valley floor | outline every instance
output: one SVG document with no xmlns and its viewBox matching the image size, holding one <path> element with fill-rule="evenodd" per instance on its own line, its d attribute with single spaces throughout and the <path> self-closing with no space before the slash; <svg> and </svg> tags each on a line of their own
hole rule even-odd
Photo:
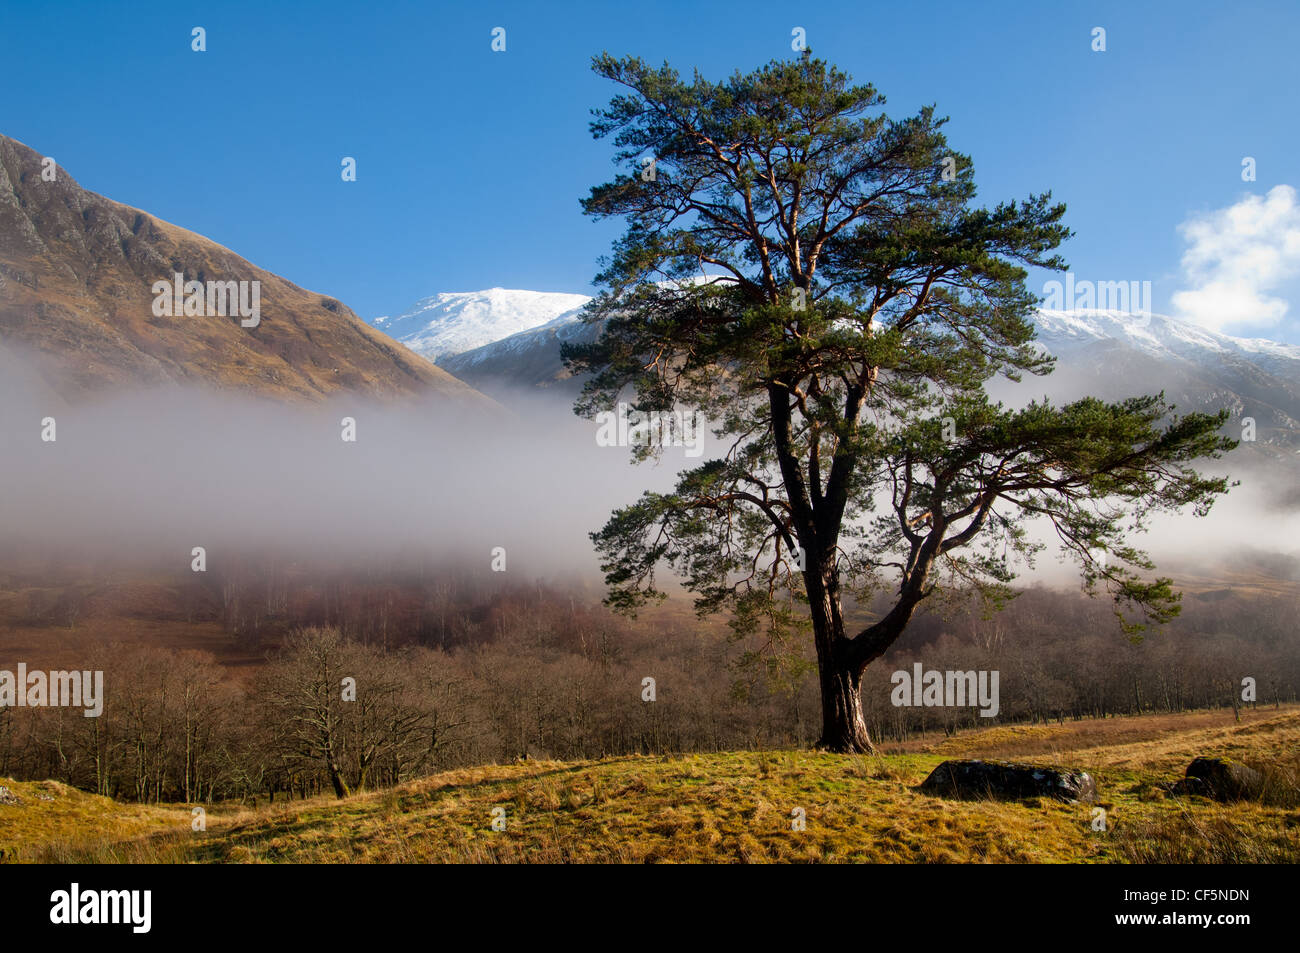
<svg viewBox="0 0 1300 953">
<path fill-rule="evenodd" d="M 206 832 L 191 831 L 191 807 L 130 805 L 86 794 L 58 783 L 0 781 L 19 801 L 0 804 L 0 859 L 12 862 L 347 863 L 502 862 L 989 862 L 1001 863 L 1152 862 L 1238 863 L 1300 862 L 1300 805 L 1294 784 L 1300 741 L 1300 705 L 1243 711 L 1238 724 L 1230 711 L 1117 718 L 1059 725 L 1009 726 L 917 741 L 871 758 L 786 751 L 623 757 L 573 763 L 529 761 L 446 772 L 386 791 L 360 793 L 343 800 L 320 798 L 253 810 L 218 806 L 208 809 Z M 947 800 L 920 794 L 916 787 L 937 764 L 949 757 L 1004 758 L 1087 769 L 1098 781 L 1096 805 L 1068 805 L 1045 800 L 1005 802 Z M 1264 768 L 1279 779 L 1265 803 L 1218 804 L 1201 799 L 1168 797 L 1160 785 L 1180 778 L 1188 762 L 1197 755 L 1226 755 Z M 1094 830 L 1098 806 L 1105 811 L 1106 831 Z"/>
</svg>

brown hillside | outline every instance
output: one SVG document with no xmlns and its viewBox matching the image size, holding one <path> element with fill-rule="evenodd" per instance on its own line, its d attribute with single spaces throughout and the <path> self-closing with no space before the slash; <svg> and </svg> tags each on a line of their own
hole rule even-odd
<svg viewBox="0 0 1300 953">
<path fill-rule="evenodd" d="M 120 387 L 187 383 L 310 403 L 343 391 L 390 399 L 428 393 L 487 405 L 491 402 L 452 376 L 366 325 L 341 302 L 303 289 L 203 237 L 83 189 L 60 167 L 54 183 L 42 179 L 42 155 L 0 134 L 0 343 L 18 347 L 53 390 L 70 400 Z M 152 284 L 180 272 L 186 281 L 259 281 L 261 322 L 257 327 L 242 327 L 238 316 L 156 317 Z"/>
</svg>

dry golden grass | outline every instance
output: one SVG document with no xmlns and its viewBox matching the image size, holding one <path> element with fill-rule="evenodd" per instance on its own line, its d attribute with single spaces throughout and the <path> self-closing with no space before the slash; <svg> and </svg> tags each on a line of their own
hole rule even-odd
<svg viewBox="0 0 1300 953">
<path fill-rule="evenodd" d="M 25 802 L 0 808 L 0 837 L 17 861 L 330 863 L 525 862 L 1295 862 L 1300 859 L 1300 814 L 1295 801 L 1295 753 L 1300 747 L 1300 707 L 1245 713 L 1241 725 L 1223 713 L 1144 717 L 1052 726 L 1000 727 L 877 757 L 849 757 L 799 751 L 618 758 L 572 763 L 530 761 L 446 772 L 399 788 L 338 799 L 319 798 L 264 810 L 210 812 L 207 832 L 192 833 L 187 809 L 127 806 L 65 789 L 53 803 L 30 798 L 40 786 L 6 782 Z M 1093 831 L 1093 807 L 1040 800 L 1012 802 L 942 800 L 921 794 L 915 788 L 936 764 L 951 756 L 1005 757 L 1082 767 L 1095 773 L 1110 830 Z M 1163 790 L 1197 754 L 1225 754 L 1276 772 L 1270 803 L 1229 805 L 1167 796 Z M 504 809 L 505 831 L 492 830 L 494 809 Z M 806 813 L 806 829 L 794 830 L 796 808 Z"/>
<path fill-rule="evenodd" d="M 21 800 L 16 804 L 0 803 L 0 859 L 8 861 L 27 859 L 33 850 L 38 850 L 50 860 L 56 860 L 63 851 L 78 855 L 98 844 L 121 845 L 123 850 L 143 848 L 157 834 L 170 828 L 190 830 L 190 810 L 184 807 L 129 804 L 90 794 L 56 781 L 18 782 L 0 777 L 0 784 Z"/>
</svg>

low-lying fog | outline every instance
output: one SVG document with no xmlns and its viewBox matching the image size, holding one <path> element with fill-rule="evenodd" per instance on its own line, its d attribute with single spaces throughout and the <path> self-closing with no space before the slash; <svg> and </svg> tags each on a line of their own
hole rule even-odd
<svg viewBox="0 0 1300 953">
<path fill-rule="evenodd" d="M 567 396 L 537 391 L 506 401 L 510 414 L 471 413 L 450 405 L 385 405 L 359 399 L 336 399 L 317 407 L 295 407 L 231 395 L 180 389 L 120 395 L 72 406 L 53 397 L 12 355 L 0 355 L 0 533 L 7 555 L 16 544 L 25 551 L 102 552 L 131 556 L 166 554 L 188 567 L 193 546 L 206 547 L 209 569 L 219 565 L 222 551 L 300 548 L 304 555 L 338 558 L 419 549 L 470 567 L 489 565 L 494 547 L 505 548 L 508 571 L 529 578 L 598 577 L 588 532 L 599 528 L 613 508 L 632 501 L 645 489 L 667 490 L 679 469 L 706 457 L 687 457 L 682 447 L 669 449 L 659 463 L 631 464 L 628 448 L 597 446 L 597 423 L 575 417 Z M 1146 547 L 1185 569 L 1212 570 L 1239 549 L 1300 554 L 1300 512 L 1265 508 L 1266 493 L 1250 474 L 1229 468 L 1244 481 L 1205 519 L 1158 517 Z M 1077 579 L 1077 569 L 1044 553 L 1033 578 L 1064 583 Z M 355 443 L 342 440 L 344 417 L 355 419 Z M 55 441 L 42 441 L 46 418 L 54 418 Z M 1034 380 L 1029 387 L 1041 396 L 1046 381 Z"/>
</svg>

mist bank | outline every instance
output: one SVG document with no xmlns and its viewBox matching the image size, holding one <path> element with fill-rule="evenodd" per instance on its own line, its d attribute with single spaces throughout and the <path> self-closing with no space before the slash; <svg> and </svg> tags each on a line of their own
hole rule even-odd
<svg viewBox="0 0 1300 953">
<path fill-rule="evenodd" d="M 34 376 L 7 372 L 0 380 L 0 455 L 4 459 L 0 536 L 10 548 L 137 559 L 170 554 L 188 565 L 193 547 L 205 547 L 210 569 L 224 551 L 364 559 L 407 552 L 440 562 L 486 568 L 501 549 L 507 571 L 546 576 L 598 573 L 588 534 L 602 525 L 611 510 L 649 488 L 666 489 L 686 459 L 684 448 L 668 449 L 661 464 L 631 465 L 627 447 L 598 445 L 596 423 L 574 417 L 569 403 L 556 395 L 498 414 L 439 402 L 394 404 L 340 397 L 309 408 L 193 388 L 140 391 L 71 406 L 41 388 Z"/>
<path fill-rule="evenodd" d="M 660 460 L 633 465 L 629 447 L 604 445 L 601 423 L 575 417 L 570 392 L 527 389 L 502 397 L 503 411 L 467 408 L 441 400 L 395 403 L 340 397 L 315 406 L 294 406 L 232 393 L 180 387 L 123 393 L 91 403 L 68 404 L 42 386 L 40 378 L 12 355 L 0 355 L 0 457 L 4 462 L 0 512 L 0 558 L 88 558 L 169 569 L 190 568 L 196 547 L 203 548 L 207 570 L 220 569 L 226 556 L 274 553 L 277 558 L 326 560 L 340 565 L 386 563 L 504 572 L 516 577 L 599 583 L 600 573 L 588 534 L 602 526 L 612 510 L 651 490 L 669 490 L 677 472 L 715 454 L 719 443 L 706 432 L 702 457 L 686 446 L 667 447 Z M 1142 545 L 1191 572 L 1212 572 L 1242 550 L 1291 556 L 1300 553 L 1300 509 L 1279 507 L 1269 475 L 1231 457 L 1210 466 L 1243 481 L 1204 518 L 1158 516 Z M 1045 553 L 1022 579 L 1068 586 L 1078 581 L 1078 569 Z M 1295 560 L 1272 561 L 1294 577 Z M 1050 529 L 1038 527 L 1035 534 L 1050 542 Z"/>
</svg>

